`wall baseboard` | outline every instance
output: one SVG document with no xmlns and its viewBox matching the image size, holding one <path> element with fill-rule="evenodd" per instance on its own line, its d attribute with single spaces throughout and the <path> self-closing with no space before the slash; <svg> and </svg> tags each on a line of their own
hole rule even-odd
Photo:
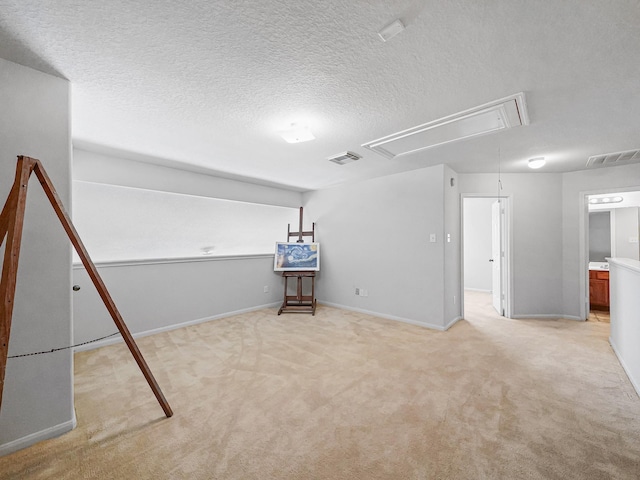
<svg viewBox="0 0 640 480">
<path fill-rule="evenodd" d="M 457 316 L 444 326 L 443 330 L 445 331 L 449 329 L 455 324 L 459 321 L 463 319 L 463 317 L 461 316 Z"/>
<path fill-rule="evenodd" d="M 632 374 L 630 369 L 620 354 L 616 346 L 611 337 L 609 337 L 609 342 L 618 360 L 626 374 L 630 382 L 634 388 L 639 397 L 640 395 L 640 379 L 635 379 Z"/>
<path fill-rule="evenodd" d="M 513 315 L 509 318 L 516 319 L 564 319 L 580 321 L 585 321 L 578 316 L 574 316 L 558 314 L 519 314 L 517 315 Z"/>
<path fill-rule="evenodd" d="M 72 430 L 76 427 L 77 423 L 76 417 L 74 412 L 73 418 L 68 421 L 43 430 L 12 441 L 2 445 L 0 445 L 0 457 L 28 447 L 36 443 L 53 438 L 57 437 Z"/>
<path fill-rule="evenodd" d="M 232 316 L 246 313 L 262 309 L 280 306 L 282 302 L 275 302 L 273 303 L 261 305 L 224 313 L 208 317 L 183 322 L 141 332 L 132 333 L 133 338 L 139 338 L 185 327 Z M 94 349 L 118 343 L 123 342 L 121 335 L 119 335 L 107 339 L 80 346 L 74 348 L 74 352 L 85 351 Z"/>
<path fill-rule="evenodd" d="M 455 319 L 446 326 L 432 324 L 405 318 L 357 308 L 329 302 L 322 301 L 318 300 L 318 303 L 329 306 L 346 310 L 357 312 L 381 318 L 410 324 L 440 331 L 445 331 L 462 317 Z"/>
</svg>

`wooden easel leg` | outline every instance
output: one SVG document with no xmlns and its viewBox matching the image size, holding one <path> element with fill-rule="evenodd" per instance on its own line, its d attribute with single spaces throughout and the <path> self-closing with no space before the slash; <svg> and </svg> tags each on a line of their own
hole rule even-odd
<svg viewBox="0 0 640 480">
<path fill-rule="evenodd" d="M 88 253 L 72 223 L 55 189 L 46 172 L 39 161 L 35 159 L 35 166 L 34 170 L 56 214 L 81 260 L 92 281 L 125 342 L 167 417 L 171 417 L 173 413 L 169 405 L 124 321 Z"/>
<path fill-rule="evenodd" d="M 7 199 L 3 208 L 0 214 L 0 246 L 2 245 L 6 236 L 8 231 L 10 212 L 14 208 L 16 191 L 14 184 Z"/>
<path fill-rule="evenodd" d="M 11 192 L 0 215 L 0 246 L 6 234 L 7 241 L 4 254 L 3 266 L 0 281 L 0 407 L 2 404 L 2 397 L 8 352 L 8 348 L 15 294 L 18 265 L 23 227 L 26 198 L 29 177 L 34 167 L 34 163 L 28 159 L 18 159 L 16 175 Z"/>
</svg>

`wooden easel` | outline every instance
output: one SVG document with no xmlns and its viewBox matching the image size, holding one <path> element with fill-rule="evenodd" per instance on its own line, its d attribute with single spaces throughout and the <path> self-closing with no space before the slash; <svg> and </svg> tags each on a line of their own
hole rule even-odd
<svg viewBox="0 0 640 480">
<path fill-rule="evenodd" d="M 18 156 L 16 176 L 11 190 L 0 215 L 0 247 L 7 237 L 0 286 L 0 406 L 1 408 L 10 332 L 15 293 L 18 264 L 24 220 L 28 183 L 31 173 L 35 173 L 56 214 L 81 260 L 105 305 L 129 349 L 167 417 L 171 417 L 173 413 L 118 310 L 70 219 L 51 181 L 39 160 L 24 156 Z"/>
<path fill-rule="evenodd" d="M 278 316 L 282 313 L 310 313 L 315 316 L 316 305 L 315 292 L 315 271 L 283 271 L 282 275 L 285 281 L 284 286 L 284 296 L 283 303 L 278 312 Z M 315 242 L 315 223 L 312 223 L 312 229 L 308 231 L 303 231 L 303 207 L 300 207 L 299 214 L 299 228 L 297 232 L 290 232 L 290 223 L 288 226 L 287 241 L 290 242 L 292 237 L 299 237 L 295 242 L 304 243 L 303 237 L 311 237 L 311 241 Z M 296 295 L 288 295 L 288 282 L 289 278 L 296 278 L 297 282 Z M 303 278 L 311 278 L 311 295 L 303 295 Z"/>
</svg>

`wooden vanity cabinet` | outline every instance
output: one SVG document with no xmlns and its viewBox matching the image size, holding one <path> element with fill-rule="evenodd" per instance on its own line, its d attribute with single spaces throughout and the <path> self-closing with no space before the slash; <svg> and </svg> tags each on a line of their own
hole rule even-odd
<svg viewBox="0 0 640 480">
<path fill-rule="evenodd" d="M 591 309 L 600 310 L 609 310 L 609 272 L 605 271 L 589 270 L 589 300 Z"/>
</svg>

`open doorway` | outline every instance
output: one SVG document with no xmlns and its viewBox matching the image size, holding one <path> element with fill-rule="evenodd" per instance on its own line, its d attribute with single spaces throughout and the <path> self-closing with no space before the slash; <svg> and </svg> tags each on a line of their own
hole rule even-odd
<svg viewBox="0 0 640 480">
<path fill-rule="evenodd" d="M 511 317 L 510 260 L 509 197 L 483 196 L 462 196 L 462 280 L 463 315 L 465 302 L 473 300 L 475 304 L 479 302 L 491 306 L 500 316 Z"/>
<path fill-rule="evenodd" d="M 586 313 L 586 320 L 609 323 L 609 302 L 610 294 L 608 258 L 628 258 L 640 261 L 640 246 L 639 242 L 640 222 L 640 188 L 635 190 L 600 192 L 585 195 L 586 212 L 585 217 L 586 258 L 584 263 L 587 272 L 583 272 L 587 289 L 585 293 Z"/>
</svg>

